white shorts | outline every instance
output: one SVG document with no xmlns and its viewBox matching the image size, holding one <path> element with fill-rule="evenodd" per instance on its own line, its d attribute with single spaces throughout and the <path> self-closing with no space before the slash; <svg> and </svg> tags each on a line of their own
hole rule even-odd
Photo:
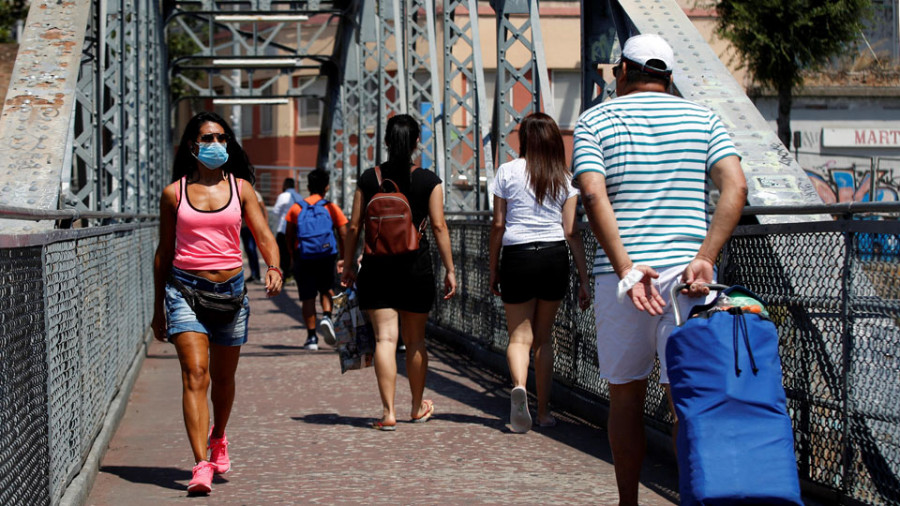
<svg viewBox="0 0 900 506">
<path fill-rule="evenodd" d="M 606 379 L 612 384 L 622 384 L 647 378 L 652 371 L 657 355 L 660 361 L 660 383 L 667 384 L 668 380 L 665 358 L 665 349 L 668 337 L 675 330 L 675 319 L 669 299 L 671 287 L 680 282 L 686 264 L 658 271 L 660 276 L 654 282 L 666 303 L 664 314 L 660 316 L 652 316 L 635 308 L 630 298 L 626 296 L 621 303 L 617 302 L 616 295 L 619 278 L 615 273 L 595 275 L 594 305 L 600 378 Z M 679 310 L 684 322 L 693 306 L 711 301 L 715 295 L 711 293 L 707 298 L 691 298 L 683 294 L 678 295 Z"/>
</svg>

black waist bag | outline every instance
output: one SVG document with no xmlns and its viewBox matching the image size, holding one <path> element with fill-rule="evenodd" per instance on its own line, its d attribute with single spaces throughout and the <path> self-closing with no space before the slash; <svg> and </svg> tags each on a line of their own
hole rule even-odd
<svg viewBox="0 0 900 506">
<path fill-rule="evenodd" d="M 176 278 L 170 277 L 169 282 L 182 293 L 187 303 L 191 307 L 198 319 L 204 323 L 219 325 L 226 325 L 234 321 L 242 306 L 244 297 L 247 292 L 245 286 L 240 296 L 234 296 L 201 290 L 186 286 Z"/>
</svg>

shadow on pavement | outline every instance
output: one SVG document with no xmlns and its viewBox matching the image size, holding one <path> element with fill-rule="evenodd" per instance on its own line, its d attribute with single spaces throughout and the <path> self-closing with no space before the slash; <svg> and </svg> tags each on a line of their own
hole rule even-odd
<svg viewBox="0 0 900 506">
<path fill-rule="evenodd" d="M 512 433 L 507 424 L 509 413 L 509 390 L 512 385 L 510 379 L 505 375 L 489 369 L 477 361 L 466 356 L 464 352 L 438 340 L 428 340 L 428 352 L 447 366 L 438 363 L 428 371 L 427 387 L 442 395 L 477 408 L 490 415 L 496 415 L 496 419 L 449 414 L 435 415 L 435 417 L 465 423 L 478 423 L 488 426 L 495 426 L 503 432 Z M 533 428 L 535 432 L 609 463 L 613 462 L 606 431 L 595 424 L 580 418 L 551 403 L 551 407 L 560 424 L 553 428 Z M 674 503 L 678 503 L 678 482 L 677 463 L 668 455 L 663 455 L 650 450 L 644 462 L 641 483 Z M 454 379 L 455 375 L 463 376 L 483 389 L 479 392 Z M 406 374 L 403 360 L 398 355 L 398 374 Z M 536 400 L 530 391 L 529 403 L 534 411 Z"/>
<path fill-rule="evenodd" d="M 319 413 L 295 417 L 291 417 L 292 420 L 299 421 L 305 423 L 317 425 L 345 425 L 369 429 L 374 418 L 370 417 L 354 417 L 344 416 L 332 413 Z"/>
<path fill-rule="evenodd" d="M 187 482 L 191 480 L 191 473 L 182 468 L 170 467 L 113 466 L 102 466 L 98 472 L 111 474 L 129 482 L 147 484 L 169 489 L 181 491 L 186 491 Z M 219 475 L 214 475 L 213 483 L 226 483 L 229 481 Z"/>
</svg>

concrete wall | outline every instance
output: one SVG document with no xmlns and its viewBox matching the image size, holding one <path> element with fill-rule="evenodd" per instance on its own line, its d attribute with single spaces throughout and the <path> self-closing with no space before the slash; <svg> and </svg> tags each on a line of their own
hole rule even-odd
<svg viewBox="0 0 900 506">
<path fill-rule="evenodd" d="M 824 202 L 870 201 L 873 164 L 880 171 L 873 176 L 877 187 L 874 200 L 896 201 L 900 192 L 900 88 L 844 88 L 806 89 L 794 98 L 791 116 L 791 129 L 800 133 L 801 147 L 790 146 L 800 165 L 807 171 Z M 777 98 L 772 95 L 753 98 L 756 106 L 768 121 L 771 128 L 776 130 Z M 857 147 L 845 147 L 822 138 L 825 129 L 841 129 L 858 139 Z"/>
</svg>

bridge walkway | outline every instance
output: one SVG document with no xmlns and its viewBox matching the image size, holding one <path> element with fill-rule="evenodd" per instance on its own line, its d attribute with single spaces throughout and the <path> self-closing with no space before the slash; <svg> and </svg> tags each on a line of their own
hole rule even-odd
<svg viewBox="0 0 900 506">
<path fill-rule="evenodd" d="M 435 400 L 436 416 L 426 424 L 400 423 L 395 433 L 374 431 L 368 425 L 381 410 L 373 368 L 341 374 L 337 356 L 326 344 L 318 352 L 301 349 L 305 334 L 294 287 L 268 301 L 261 285 L 249 285 L 252 304 L 249 343 L 244 347 L 238 371 L 238 393 L 228 430 L 233 470 L 214 480 L 213 491 L 205 501 L 214 504 L 615 504 L 618 499 L 606 432 L 565 412 L 555 412 L 561 423 L 554 429 L 535 430 L 523 435 L 510 432 L 508 425 L 508 378 L 486 370 L 448 345 L 430 337 L 426 397 Z M 179 367 L 173 346 L 153 341 L 150 346 L 123 418 L 105 456 L 86 504 L 166 505 L 184 498 L 193 463 L 181 420 Z M 677 504 L 675 462 L 665 455 L 648 455 L 640 491 L 642 505 Z M 411 401 L 401 359 L 396 405 L 404 407 Z"/>
</svg>

